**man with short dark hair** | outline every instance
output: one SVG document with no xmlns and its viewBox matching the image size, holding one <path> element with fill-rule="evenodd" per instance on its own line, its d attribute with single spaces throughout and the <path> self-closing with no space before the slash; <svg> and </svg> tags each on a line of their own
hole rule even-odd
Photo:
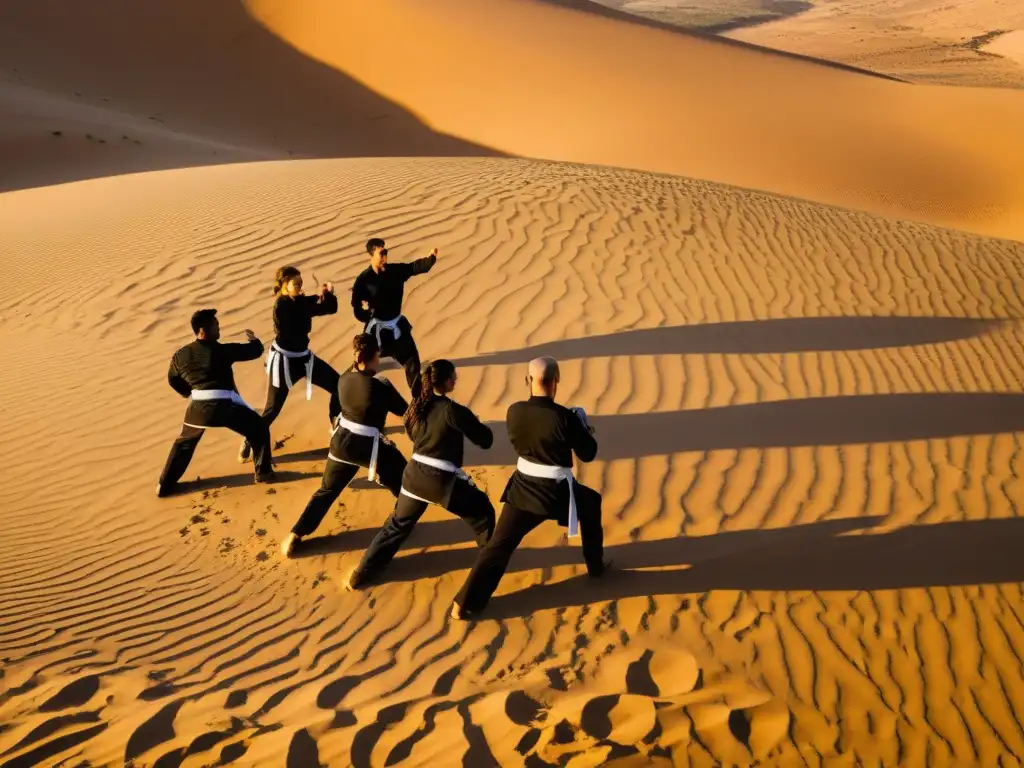
<svg viewBox="0 0 1024 768">
<path fill-rule="evenodd" d="M 504 504 L 492 537 L 482 549 L 474 566 L 453 605 L 451 614 L 454 619 L 471 619 L 483 610 L 498 585 L 512 555 L 524 536 L 545 520 L 554 520 L 567 527 L 570 538 L 582 534 L 583 555 L 590 577 L 601 577 L 609 564 L 603 559 L 603 537 L 600 493 L 577 482 L 573 476 L 573 454 L 583 462 L 593 461 L 598 447 L 584 410 L 580 408 L 567 408 L 554 402 L 560 378 L 558 363 L 551 357 L 541 357 L 530 362 L 527 380 L 531 393 L 530 399 L 512 404 L 507 413 L 508 435 L 519 459 L 501 497 Z"/>
<path fill-rule="evenodd" d="M 168 384 L 183 397 L 190 398 L 180 436 L 175 440 L 157 486 L 157 496 L 169 495 L 188 467 L 196 447 L 207 428 L 224 427 L 244 436 L 253 448 L 257 482 L 272 482 L 274 478 L 271 457 L 269 426 L 241 399 L 234 381 L 232 366 L 235 362 L 259 359 L 263 352 L 263 345 L 248 328 L 244 331 L 248 339 L 247 343 L 220 344 L 220 328 L 215 309 L 201 309 L 192 314 L 191 325 L 197 339 L 175 352 L 168 371 Z"/>
<path fill-rule="evenodd" d="M 364 332 L 376 336 L 382 357 L 390 357 L 403 366 L 413 398 L 417 396 L 421 387 L 419 354 L 411 332 L 412 326 L 402 314 L 405 282 L 413 276 L 428 272 L 436 263 L 438 251 L 435 247 L 429 256 L 407 263 L 389 263 L 385 240 L 372 237 L 365 246 L 371 260 L 370 265 L 356 278 L 352 290 L 352 306 L 355 317 L 365 324 Z"/>
</svg>

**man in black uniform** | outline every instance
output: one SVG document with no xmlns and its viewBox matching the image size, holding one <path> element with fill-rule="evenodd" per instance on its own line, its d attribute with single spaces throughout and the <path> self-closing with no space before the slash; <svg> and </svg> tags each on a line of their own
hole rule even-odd
<svg viewBox="0 0 1024 768">
<path fill-rule="evenodd" d="M 178 350 L 173 357 L 168 372 L 168 383 L 180 395 L 191 400 L 187 408 L 181 434 L 174 442 L 157 486 L 157 496 L 167 496 L 183 475 L 206 428 L 225 427 L 245 437 L 253 447 L 257 483 L 273 481 L 269 428 L 259 415 L 246 404 L 237 391 L 232 370 L 232 363 L 257 359 L 263 354 L 263 344 L 246 328 L 247 343 L 220 344 L 220 328 L 215 309 L 203 309 L 192 314 L 191 325 L 197 339 Z"/>
<path fill-rule="evenodd" d="M 597 444 L 582 408 L 568 409 L 554 402 L 560 375 L 557 363 L 553 358 L 538 358 L 530 363 L 528 379 L 531 390 L 531 399 L 512 404 L 507 413 L 508 434 L 520 460 L 501 497 L 504 505 L 493 535 L 481 552 L 452 608 L 452 618 L 471 619 L 485 607 L 506 569 L 512 554 L 524 536 L 545 520 L 552 519 L 569 528 L 569 536 L 582 535 L 582 548 L 589 575 L 600 578 L 608 565 L 603 558 L 603 535 L 601 519 L 601 494 L 575 481 L 572 474 L 573 452 L 583 462 L 593 461 L 597 452 Z"/>
<path fill-rule="evenodd" d="M 379 350 L 375 337 L 361 333 L 353 339 L 353 365 L 339 377 L 338 392 L 341 409 L 334 429 L 320 488 L 313 494 L 300 517 L 282 544 L 282 553 L 289 558 L 300 541 L 314 532 L 344 488 L 353 480 L 360 467 L 367 467 L 370 481 L 376 481 L 390 490 L 395 497 L 399 495 L 406 461 L 398 449 L 381 436 L 388 413 L 403 416 L 409 406 L 389 380 L 376 378 L 380 360 Z"/>
<path fill-rule="evenodd" d="M 412 326 L 402 314 L 405 282 L 412 276 L 427 273 L 436 263 L 438 251 L 436 247 L 429 256 L 407 263 L 388 263 L 388 250 L 383 239 L 373 238 L 367 242 L 366 247 L 372 262 L 355 280 L 352 290 L 352 306 L 355 317 L 365 324 L 364 332 L 377 338 L 382 357 L 391 357 L 403 366 L 413 399 L 417 397 L 420 389 L 420 360 L 417 348 L 411 333 Z"/>
</svg>

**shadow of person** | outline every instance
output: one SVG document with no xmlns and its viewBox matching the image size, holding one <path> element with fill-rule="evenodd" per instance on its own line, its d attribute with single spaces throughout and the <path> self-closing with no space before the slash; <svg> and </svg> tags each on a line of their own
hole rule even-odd
<svg viewBox="0 0 1024 768">
<path fill-rule="evenodd" d="M 551 584 L 543 584 L 492 599 L 482 619 L 502 619 L 525 616 L 539 611 L 641 596 L 681 595 L 719 590 L 766 591 L 862 591 L 1024 582 L 1024 559 L 1019 556 L 1024 543 L 1024 518 L 1008 518 L 908 526 L 888 532 L 844 535 L 848 530 L 826 523 L 804 526 L 808 535 L 789 536 L 793 529 L 762 531 L 761 544 L 689 562 L 690 567 L 656 571 L 619 569 L 598 580 L 582 576 Z M 729 533 L 691 540 L 698 549 L 706 539 L 708 546 L 714 546 L 714 540 Z M 627 552 L 638 544 L 609 549 Z M 675 565 L 687 564 L 681 557 Z"/>
<path fill-rule="evenodd" d="M 828 446 L 935 439 L 963 436 L 1011 433 L 1024 430 L 1024 395 L 996 393 L 916 393 L 887 395 L 861 395 L 796 399 L 700 409 L 589 417 L 599 444 L 597 460 L 608 461 L 687 452 L 751 448 Z M 494 446 L 486 451 L 467 444 L 465 459 L 466 466 L 507 466 L 517 462 L 504 422 L 487 422 L 494 434 Z"/>
<path fill-rule="evenodd" d="M 614 559 L 617 568 L 638 567 L 668 567 L 694 563 L 725 556 L 787 541 L 828 534 L 833 535 L 870 527 L 881 522 L 884 518 L 868 517 L 829 521 L 780 529 L 725 532 L 713 536 L 693 537 L 681 536 L 674 538 L 610 546 L 605 548 L 606 555 Z M 379 581 L 401 582 L 440 576 L 452 571 L 471 568 L 476 561 L 478 550 L 474 545 L 461 549 L 408 554 L 395 559 Z M 581 549 L 571 544 L 551 547 L 519 547 L 512 557 L 507 572 L 523 571 L 584 564 Z M 461 521 L 453 521 L 464 530 L 462 540 L 472 544 L 470 528 Z"/>
<path fill-rule="evenodd" d="M 220 477 L 200 477 L 192 481 L 179 482 L 168 495 L 170 497 L 183 495 L 204 490 L 242 487 L 250 485 L 256 485 L 252 473 L 243 473 Z M 275 470 L 276 479 L 274 483 L 259 486 L 268 489 L 272 488 L 276 485 L 320 476 L 319 473 Z"/>
<path fill-rule="evenodd" d="M 334 534 L 306 539 L 299 544 L 292 557 L 300 558 L 365 550 L 380 529 L 375 527 L 349 530 Z M 418 522 L 404 547 L 421 547 L 444 546 L 472 540 L 471 531 L 460 519 L 434 522 Z"/>
<path fill-rule="evenodd" d="M 1004 324 L 1006 320 L 945 317 L 863 316 L 832 317 L 789 318 L 694 324 L 621 331 L 616 333 L 558 340 L 517 349 L 486 353 L 453 361 L 457 367 L 524 364 L 537 357 L 548 356 L 563 360 L 618 356 L 698 354 L 775 354 L 804 352 L 849 351 L 935 344 L 982 336 L 995 331 Z"/>
</svg>

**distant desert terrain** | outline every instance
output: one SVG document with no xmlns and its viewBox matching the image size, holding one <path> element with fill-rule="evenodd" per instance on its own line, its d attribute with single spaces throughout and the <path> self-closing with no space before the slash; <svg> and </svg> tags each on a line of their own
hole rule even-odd
<svg viewBox="0 0 1024 768">
<path fill-rule="evenodd" d="M 832 63 L 588 11 L 573 0 L 346 4 L 319 0 L 40 1 L 0 7 L 0 267 L 3 427 L 0 444 L 0 766 L 677 766 L 756 765 L 1017 766 L 1024 756 L 1024 560 L 1024 146 L 1024 94 L 1014 90 L 908 84 Z M 447 612 L 477 553 L 468 526 L 431 507 L 381 584 L 350 594 L 340 585 L 394 505 L 391 495 L 361 475 L 292 561 L 278 547 L 320 479 L 327 449 L 326 393 L 292 397 L 273 428 L 278 484 L 254 486 L 231 432 L 208 430 L 177 496 L 158 500 L 152 490 L 184 411 L 164 376 L 196 307 L 217 307 L 227 341 L 248 327 L 269 344 L 273 270 L 286 263 L 336 283 L 343 306 L 371 235 L 383 235 L 397 261 L 441 249 L 437 267 L 408 285 L 405 306 L 425 360 L 448 357 L 460 368 L 456 397 L 495 429 L 495 447 L 467 452 L 466 470 L 496 503 L 516 460 L 503 425 L 507 406 L 524 397 L 524 364 L 540 354 L 561 360 L 560 400 L 590 413 L 600 450 L 577 477 L 602 492 L 605 544 L 618 569 L 599 581 L 587 579 L 578 544 L 551 522 L 526 537 L 486 614 L 476 622 L 454 622 Z M 346 311 L 314 322 L 312 349 L 341 369 L 360 324 Z M 235 365 L 241 395 L 261 404 L 267 379 L 260 361 Z M 407 457 L 412 447 L 395 418 L 388 433 Z M 382 373 L 406 392 L 400 370 Z"/>
<path fill-rule="evenodd" d="M 671 26 L 722 35 L 784 51 L 827 59 L 888 75 L 910 82 L 985 87 L 1024 88 L 1024 5 L 1012 0 L 973 0 L 967 3 L 942 3 L 935 0 L 593 0 L 604 7 Z"/>
</svg>

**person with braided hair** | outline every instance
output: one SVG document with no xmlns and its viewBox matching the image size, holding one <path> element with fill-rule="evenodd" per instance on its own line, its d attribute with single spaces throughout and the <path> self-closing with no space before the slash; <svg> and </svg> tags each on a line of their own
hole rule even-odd
<svg viewBox="0 0 1024 768">
<path fill-rule="evenodd" d="M 405 413 L 405 426 L 414 446 L 414 453 L 403 474 L 400 493 L 394 511 L 371 543 L 360 563 L 347 578 L 346 589 L 358 589 L 384 571 L 430 503 L 436 504 L 466 521 L 473 531 L 478 546 L 483 547 L 493 534 L 496 513 L 486 494 L 474 485 L 462 468 L 465 439 L 486 450 L 493 444 L 493 433 L 472 411 L 449 397 L 457 383 L 456 367 L 448 360 L 436 360 L 422 371 L 420 393 Z"/>
<path fill-rule="evenodd" d="M 358 334 L 353 340 L 353 365 L 339 378 L 337 395 L 340 405 L 320 488 L 312 496 L 300 517 L 282 544 L 282 553 L 289 558 L 301 540 L 315 531 L 331 506 L 361 467 L 367 467 L 370 481 L 376 480 L 398 497 L 407 462 L 398 449 L 380 435 L 389 412 L 402 417 L 407 411 L 407 403 L 389 381 L 376 377 L 380 362 L 380 351 L 375 338 L 368 334 Z"/>
<path fill-rule="evenodd" d="M 295 383 L 306 378 L 306 399 L 310 400 L 314 384 L 330 393 L 329 416 L 332 424 L 340 411 L 338 396 L 338 373 L 330 364 L 314 356 L 309 347 L 312 318 L 337 313 L 338 303 L 332 283 L 323 283 L 316 296 L 304 295 L 302 273 L 294 266 L 280 267 L 275 275 L 273 317 L 275 339 L 268 351 L 266 362 L 268 385 L 267 395 L 262 417 L 269 428 L 279 415 L 291 388 Z M 239 453 L 239 462 L 249 460 L 251 450 L 249 442 L 243 441 Z"/>
<path fill-rule="evenodd" d="M 418 397 L 421 379 L 419 354 L 412 333 L 412 326 L 402 313 L 405 284 L 411 277 L 429 272 L 437 261 L 438 251 L 435 247 L 429 256 L 406 263 L 389 263 L 385 240 L 373 237 L 365 245 L 370 258 L 370 265 L 357 276 L 352 288 L 351 304 L 355 318 L 365 324 L 364 332 L 375 335 L 384 357 L 390 357 L 403 366 L 412 396 Z"/>
</svg>

